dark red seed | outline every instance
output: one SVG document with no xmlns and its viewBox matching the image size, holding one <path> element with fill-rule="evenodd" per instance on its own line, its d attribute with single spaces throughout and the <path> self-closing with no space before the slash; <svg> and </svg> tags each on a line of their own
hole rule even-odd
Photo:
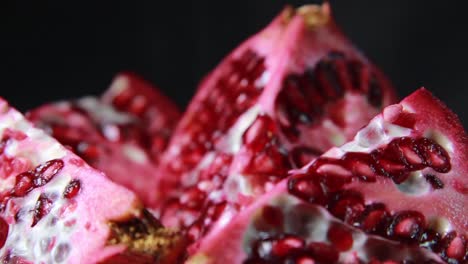
<svg viewBox="0 0 468 264">
<path fill-rule="evenodd" d="M 443 147 L 438 144 L 432 140 L 427 138 L 420 138 L 415 141 L 417 148 L 419 152 L 424 158 L 425 165 L 431 167 L 436 171 L 441 173 L 445 173 L 450 171 L 451 167 L 450 158 L 448 154 Z"/>
<path fill-rule="evenodd" d="M 49 213 L 52 208 L 52 202 L 45 194 L 41 194 L 36 203 L 33 213 L 33 221 L 31 225 L 31 227 L 33 227 L 45 216 Z"/>
<path fill-rule="evenodd" d="M 298 175 L 293 177 L 288 180 L 288 189 L 290 193 L 310 203 L 314 203 L 323 204 L 325 201 L 325 195 L 320 184 L 313 181 L 312 177 L 305 175 Z"/>
<path fill-rule="evenodd" d="M 337 249 L 340 251 L 346 251 L 350 249 L 352 247 L 353 243 L 353 239 L 352 234 L 349 229 L 345 229 L 344 227 L 337 225 L 332 225 L 328 231 L 327 233 L 327 237 L 335 247 Z"/>
<path fill-rule="evenodd" d="M 63 193 L 63 197 L 70 199 L 76 196 L 79 192 L 81 188 L 81 184 L 80 180 L 76 179 L 75 179 L 71 181 L 70 182 L 66 187 Z"/>
<path fill-rule="evenodd" d="M 62 160 L 58 159 L 54 159 L 54 160 L 47 161 L 47 162 L 43 164 L 38 166 L 35 170 L 35 174 L 34 185 L 37 187 L 42 186 L 49 182 L 55 175 L 59 173 L 64 166 L 64 162 Z"/>
<path fill-rule="evenodd" d="M 389 213 L 388 213 L 385 205 L 381 203 L 372 203 L 374 204 L 367 205 L 365 209 L 359 218 L 355 225 L 364 231 L 368 233 L 376 233 L 381 234 L 387 223 L 389 220 Z"/>
<path fill-rule="evenodd" d="M 348 223 L 352 222 L 364 209 L 365 205 L 364 204 L 364 200 L 361 193 L 351 190 L 346 190 L 340 191 L 332 195 L 330 201 L 328 205 L 328 210 L 335 216 L 344 221 Z"/>
<path fill-rule="evenodd" d="M 305 241 L 299 237 L 298 237 L 291 235 L 284 235 L 284 237 L 280 238 L 273 243 L 272 247 L 271 252 L 274 256 L 282 258 L 283 257 L 294 254 L 296 252 L 301 249 L 305 246 Z"/>
<path fill-rule="evenodd" d="M 419 241 L 421 235 L 424 231 L 426 224 L 424 215 L 416 211 L 404 211 L 397 213 L 393 216 L 389 226 L 387 229 L 387 235 L 389 238 L 398 240 L 404 242 L 410 243 Z"/>
<path fill-rule="evenodd" d="M 5 244 L 5 243 L 7 239 L 9 230 L 9 226 L 7 222 L 2 218 L 0 216 L 0 249 L 2 249 Z"/>
<path fill-rule="evenodd" d="M 461 261 L 468 255 L 467 248 L 467 243 L 465 237 L 457 234 L 454 230 L 446 235 L 444 237 L 441 244 L 442 244 L 442 248 L 444 249 L 443 256 L 444 258 L 449 259 Z"/>
<path fill-rule="evenodd" d="M 332 246 L 324 243 L 316 242 L 312 242 L 307 246 L 308 250 L 313 257 L 320 263 L 335 263 L 338 261 L 339 257 L 339 252 Z"/>
<path fill-rule="evenodd" d="M 31 172 L 24 172 L 16 176 L 16 182 L 11 192 L 12 195 L 18 197 L 22 197 L 24 196 L 31 191 L 34 187 L 34 174 Z"/>
</svg>

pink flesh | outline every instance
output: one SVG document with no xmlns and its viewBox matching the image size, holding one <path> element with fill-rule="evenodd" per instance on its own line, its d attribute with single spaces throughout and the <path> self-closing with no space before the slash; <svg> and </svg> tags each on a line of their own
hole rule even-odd
<svg viewBox="0 0 468 264">
<path fill-rule="evenodd" d="M 73 151 L 94 167 L 103 171 L 115 182 L 123 185 L 136 192 L 146 205 L 154 205 L 155 193 L 154 174 L 161 152 L 165 149 L 168 139 L 179 116 L 178 110 L 172 103 L 149 84 L 130 73 L 122 73 L 116 76 L 110 87 L 100 99 L 89 97 L 70 102 L 61 102 L 42 106 L 28 113 L 28 118 L 37 125 L 50 133 L 63 144 L 71 146 Z M 58 125 L 59 129 L 54 128 Z"/>
<path fill-rule="evenodd" d="M 26 136 L 17 139 L 11 138 L 7 141 L 1 159 L 12 159 L 21 165 L 8 170 L 8 163 L 0 164 L 0 191 L 4 198 L 15 184 L 15 176 L 19 173 L 26 171 L 52 159 L 61 159 L 65 166 L 46 184 L 31 190 L 25 197 L 10 198 L 5 209 L 0 215 L 9 225 L 9 234 L 4 246 L 0 250 L 0 257 L 4 257 L 7 249 L 11 250 L 8 254 L 29 261 L 49 263 L 58 258 L 67 263 L 95 263 L 110 256 L 125 251 L 125 246 L 107 246 L 109 231 L 108 221 L 125 219 L 129 217 L 137 217 L 141 209 L 139 201 L 132 192 L 111 182 L 104 174 L 91 168 L 83 161 L 41 130 L 35 128 L 18 112 L 12 108 L 0 98 L 0 135 L 4 136 L 8 133 L 18 133 Z M 44 194 L 52 199 L 52 204 L 48 213 L 31 228 L 31 224 L 34 206 L 40 194 Z M 67 199 L 62 196 L 66 186 L 73 180 L 80 180 L 80 190 L 72 194 L 73 198 Z M 41 252 L 41 246 L 49 239 L 55 239 L 55 243 L 51 244 L 47 252 Z M 58 257 L 58 246 L 70 248 L 67 254 Z M 14 218 L 19 208 L 23 208 L 18 221 Z M 54 224 L 49 223 L 54 219 L 58 221 Z"/>
<path fill-rule="evenodd" d="M 343 98 L 328 101 L 322 109 L 327 113 L 317 124 L 310 126 L 298 124 L 299 138 L 293 142 L 280 132 L 276 104 L 283 86 L 283 79 L 290 74 L 302 74 L 307 68 L 312 68 L 332 51 L 342 52 L 346 58 L 360 62 L 365 67 L 371 68 L 379 79 L 383 95 L 381 104 L 385 106 L 394 101 L 393 90 L 385 77 L 356 50 L 337 28 L 331 18 L 326 25 L 320 25 L 314 28 L 307 26 L 303 16 L 296 14 L 291 18 L 285 20 L 285 14 L 293 10 L 287 9 L 262 31 L 249 39 L 232 52 L 201 83 L 197 93 L 175 131 L 167 150 L 162 157 L 158 175 L 158 186 L 161 204 L 157 207 L 161 214 L 161 219 L 165 225 L 186 227 L 203 221 L 222 225 L 241 208 L 266 191 L 286 176 L 286 172 L 294 166 L 287 156 L 295 147 L 309 147 L 319 154 L 332 146 L 341 144 L 352 137 L 356 131 L 382 109 L 370 105 L 366 99 L 366 95 L 356 90 L 346 90 Z M 264 167 L 262 172 L 258 167 L 246 174 L 246 166 L 264 150 L 254 151 L 242 143 L 242 137 L 255 120 L 259 121 L 262 115 L 267 120 L 273 120 L 273 129 L 265 136 L 276 143 L 271 145 L 263 160 L 259 159 L 256 166 Z M 239 61 L 243 61 L 248 51 L 253 51 L 258 57 L 238 67 L 252 71 L 241 73 L 235 72 Z M 173 204 L 184 203 L 191 200 L 194 208 L 185 210 Z M 208 220 L 202 215 L 211 210 L 217 211 L 216 216 Z M 328 5 L 324 4 L 321 11 L 328 17 L 330 12 Z M 340 116 L 342 121 L 339 126 L 329 116 Z M 183 193 L 193 193 L 192 199 L 186 199 Z M 245 87 L 245 92 L 237 94 L 238 87 Z M 277 159 L 268 156 L 269 151 L 275 154 Z M 210 227 L 201 227 L 203 234 Z M 215 162 L 224 158 L 218 167 Z M 244 99 L 243 104 L 236 104 L 240 99 Z M 309 160 L 313 157 L 305 157 Z"/>
</svg>

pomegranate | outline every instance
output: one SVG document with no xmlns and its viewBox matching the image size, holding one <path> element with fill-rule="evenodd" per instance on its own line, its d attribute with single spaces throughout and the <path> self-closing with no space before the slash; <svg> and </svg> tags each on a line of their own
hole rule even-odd
<svg viewBox="0 0 468 264">
<path fill-rule="evenodd" d="M 50 104 L 42 106 L 28 113 L 27 117 L 38 126 L 49 133 L 63 144 L 71 147 L 73 151 L 94 167 L 105 172 L 112 180 L 127 187 L 136 192 L 146 205 L 153 205 L 155 196 L 154 172 L 159 160 L 159 156 L 165 148 L 169 137 L 179 117 L 179 113 L 176 107 L 172 103 L 149 84 L 133 74 L 123 73 L 116 76 L 108 91 L 101 98 L 87 97 L 77 100 Z"/>
<path fill-rule="evenodd" d="M 112 182 L 102 173 L 90 167 L 84 161 L 27 121 L 22 115 L 0 98 L 0 260 L 5 263 L 176 263 L 185 250 L 184 239 L 175 231 L 166 229 L 147 211 L 143 208 L 133 192 Z"/>
<path fill-rule="evenodd" d="M 441 263 L 466 263 L 468 259 L 467 241 L 468 216 L 464 208 L 468 208 L 468 180 L 465 176 L 468 172 L 464 165 L 468 157 L 468 138 L 456 116 L 426 90 L 420 89 L 398 104 L 387 107 L 365 127 L 359 131 L 353 140 L 340 147 L 333 148 L 301 169 L 291 171 L 289 178 L 281 182 L 271 191 L 262 196 L 225 226 L 219 226 L 203 239 L 198 250 L 188 263 L 249 263 Z"/>
<path fill-rule="evenodd" d="M 394 101 L 394 92 L 388 81 L 343 35 L 332 20 L 328 3 L 321 6 L 310 5 L 295 9 L 288 7 L 263 30 L 246 41 L 225 58 L 216 69 L 203 80 L 194 98 L 176 129 L 167 149 L 161 159 L 158 176 L 158 192 L 161 196 L 157 208 L 164 224 L 185 229 L 190 238 L 195 241 L 215 225 L 224 225 L 229 218 L 284 178 L 290 169 L 300 167 L 332 146 L 343 144 L 385 106 Z"/>
</svg>

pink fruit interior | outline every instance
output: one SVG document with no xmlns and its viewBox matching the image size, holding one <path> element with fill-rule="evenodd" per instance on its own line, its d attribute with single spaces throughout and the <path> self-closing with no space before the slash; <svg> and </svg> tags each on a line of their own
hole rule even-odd
<svg viewBox="0 0 468 264">
<path fill-rule="evenodd" d="M 95 263 L 114 256 L 133 254 L 147 260 L 163 259 L 168 249 L 177 245 L 178 237 L 175 232 L 164 229 L 149 213 L 145 213 L 138 200 L 132 192 L 111 182 L 103 173 L 96 171 L 53 139 L 24 119 L 20 113 L 8 106 L 5 101 L 0 100 L 0 175 L 2 179 L 0 189 L 0 259 L 5 263 Z M 138 244 L 146 241 L 150 247 L 145 248 Z M 168 242 L 173 240 L 174 244 Z"/>
<path fill-rule="evenodd" d="M 258 199 L 256 203 L 237 216 L 226 226 L 215 230 L 205 238 L 194 258 L 209 258 L 215 264 L 225 254 L 244 254 L 243 257 L 227 255 L 238 260 L 230 263 L 271 263 L 292 258 L 296 261 L 308 257 L 320 263 L 341 263 L 376 260 L 413 261 L 408 263 L 425 263 L 431 259 L 439 262 L 443 259 L 450 263 L 465 263 L 467 259 L 467 220 L 463 210 L 467 205 L 467 169 L 464 163 L 467 157 L 467 137 L 459 121 L 444 105 L 425 90 L 421 89 L 405 99 L 400 104 L 389 106 L 356 135 L 354 140 L 338 148 L 333 148 L 300 170 L 294 171 L 289 179 L 282 182 L 272 191 Z M 318 221 L 317 216 L 307 215 L 312 207 L 326 209 L 333 219 L 333 224 Z M 230 240 L 227 250 L 219 248 L 221 238 Z M 362 236 L 371 239 L 372 243 L 361 241 Z M 291 203 L 298 208 L 291 209 Z"/>
<path fill-rule="evenodd" d="M 288 7 L 266 28 L 246 41 L 225 58 L 212 73 L 205 78 L 177 128 L 166 151 L 161 160 L 159 171 L 159 192 L 162 196 L 158 207 L 163 224 L 186 228 L 191 239 L 196 240 L 216 224 L 222 225 L 242 207 L 252 202 L 254 198 L 268 190 L 287 175 L 288 170 L 301 166 L 332 146 L 343 143 L 349 138 L 374 115 L 393 100 L 393 90 L 385 77 L 354 48 L 338 29 L 331 18 L 328 4 L 321 6 L 308 6 L 295 10 Z"/>
<path fill-rule="evenodd" d="M 136 76 L 128 73 L 121 73 L 115 78 L 111 86 L 101 98 L 88 97 L 73 101 L 56 103 L 42 106 L 28 113 L 28 118 L 41 128 L 47 131 L 64 145 L 70 146 L 73 151 L 94 167 L 103 171 L 114 181 L 127 187 L 136 192 L 142 198 L 146 205 L 154 205 L 155 193 L 154 173 L 159 160 L 159 156 L 165 148 L 179 115 L 176 107 L 153 87 Z"/>
</svg>

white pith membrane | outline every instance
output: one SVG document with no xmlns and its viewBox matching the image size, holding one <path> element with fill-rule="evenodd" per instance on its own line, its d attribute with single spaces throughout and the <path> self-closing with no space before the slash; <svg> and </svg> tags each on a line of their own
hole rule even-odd
<svg viewBox="0 0 468 264">
<path fill-rule="evenodd" d="M 8 201 L 5 212 L 0 213 L 0 217 L 8 223 L 9 227 L 8 236 L 4 246 L 0 250 L 0 258 L 8 257 L 12 259 L 16 258 L 37 263 L 94 263 L 126 250 L 124 245 L 106 246 L 110 230 L 108 225 L 109 221 L 116 221 L 130 217 L 138 217 L 141 208 L 135 195 L 125 188 L 116 185 L 107 179 L 103 173 L 94 170 L 52 138 L 48 136 L 41 130 L 35 128 L 18 112 L 8 106 L 6 102 L 0 99 L 0 135 L 3 135 L 5 130 L 20 131 L 27 135 L 23 140 L 9 139 L 7 143 L 3 156 L 20 160 L 27 164 L 28 170 L 53 159 L 61 159 L 65 166 L 45 185 L 35 188 L 23 197 L 13 197 Z M 34 210 L 40 195 L 45 195 L 52 203 L 50 211 L 39 220 L 36 225 L 32 226 Z M 72 179 L 80 180 L 80 191 L 75 197 L 70 199 L 64 198 L 63 194 L 66 187 Z M 23 171 L 15 171 L 13 175 L 2 175 L 1 188 L 3 192 L 10 190 L 15 185 L 15 175 Z M 18 220 L 14 218 L 18 212 Z"/>
</svg>

